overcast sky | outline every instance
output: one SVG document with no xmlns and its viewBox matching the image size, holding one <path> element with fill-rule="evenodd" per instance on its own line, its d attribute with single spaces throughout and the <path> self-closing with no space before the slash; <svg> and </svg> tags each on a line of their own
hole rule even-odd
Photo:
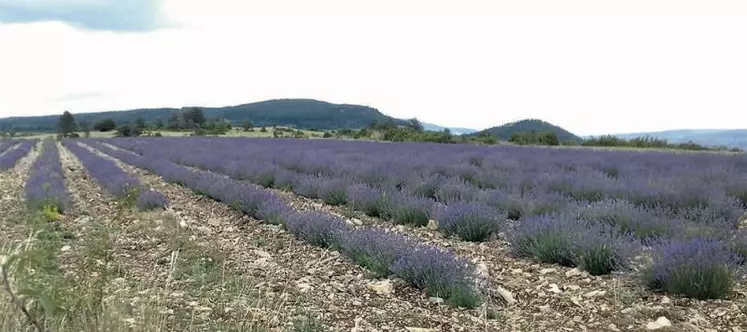
<svg viewBox="0 0 747 332">
<path fill-rule="evenodd" d="M 417 117 L 425 122 L 480 129 L 524 118 L 541 118 L 581 135 L 689 128 L 747 128 L 747 1 L 634 0 L 616 1 L 377 0 L 373 1 L 335 0 L 208 0 L 0 0 L 0 117 L 60 113 L 65 109 L 78 112 L 185 105 L 221 106 L 277 98 L 314 98 L 332 102 L 366 104 L 398 118 Z"/>
</svg>

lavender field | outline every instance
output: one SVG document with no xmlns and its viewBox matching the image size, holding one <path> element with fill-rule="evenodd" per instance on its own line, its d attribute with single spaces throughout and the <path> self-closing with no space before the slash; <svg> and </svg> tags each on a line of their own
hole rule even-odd
<svg viewBox="0 0 747 332">
<path fill-rule="evenodd" d="M 373 331 L 383 327 L 409 331 L 416 326 L 447 330 L 555 329 L 553 319 L 571 316 L 562 329 L 640 330 L 668 323 L 681 330 L 742 327 L 747 323 L 747 296 L 744 269 L 747 258 L 747 156 L 740 154 L 688 153 L 592 150 L 588 149 L 319 140 L 223 138 L 122 138 L 0 143 L 0 160 L 7 170 L 31 166 L 24 184 L 27 208 L 48 213 L 52 206 L 56 221 L 75 216 L 85 198 L 93 193 L 94 214 L 108 215 L 112 209 L 98 209 L 106 200 L 130 209 L 116 218 L 137 219 L 141 213 L 176 215 L 184 229 L 194 229 L 220 252 L 244 257 L 232 263 L 243 274 L 257 276 L 260 284 L 295 283 L 289 296 L 312 295 L 315 322 L 334 329 L 356 327 L 364 320 Z M 224 228 L 240 227 L 237 239 L 225 244 Z M 401 323 L 375 321 L 379 314 Z M 206 313 L 206 322 L 220 316 L 212 310 Z M 357 270 L 361 271 L 354 282 L 346 278 Z M 257 247 L 269 237 L 274 244 Z M 36 161 L 17 162 L 28 155 Z"/>
</svg>

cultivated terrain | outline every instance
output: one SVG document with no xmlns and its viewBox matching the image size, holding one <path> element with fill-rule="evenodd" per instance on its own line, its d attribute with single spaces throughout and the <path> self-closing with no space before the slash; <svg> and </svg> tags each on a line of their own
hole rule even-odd
<svg viewBox="0 0 747 332">
<path fill-rule="evenodd" d="M 649 331 L 747 331 L 747 281 L 743 270 L 747 257 L 747 157 L 743 155 L 593 150 L 589 149 L 396 143 L 328 140 L 182 137 L 37 140 L 0 140 L 0 242 L 4 288 L 0 300 L 0 330 L 101 331 Z"/>
</svg>

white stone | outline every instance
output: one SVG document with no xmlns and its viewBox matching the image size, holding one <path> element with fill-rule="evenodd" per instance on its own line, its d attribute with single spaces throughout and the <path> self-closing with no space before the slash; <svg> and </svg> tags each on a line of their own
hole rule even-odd
<svg viewBox="0 0 747 332">
<path fill-rule="evenodd" d="M 671 327 L 672 325 L 671 321 L 665 317 L 661 315 L 656 321 L 650 322 L 646 324 L 646 330 L 658 330 L 667 327 Z"/>
<path fill-rule="evenodd" d="M 381 281 L 368 283 L 367 286 L 368 289 L 377 293 L 377 294 L 384 295 L 392 294 L 394 290 L 394 286 L 393 285 L 389 279 L 386 279 Z"/>
<path fill-rule="evenodd" d="M 437 230 L 439 228 L 438 223 L 434 220 L 430 219 L 432 220 L 429 220 L 427 225 L 426 228 L 430 230 Z"/>
<path fill-rule="evenodd" d="M 661 304 L 671 304 L 671 299 L 669 297 L 665 296 L 661 298 Z"/>
<path fill-rule="evenodd" d="M 297 288 L 303 293 L 308 292 L 312 287 L 310 284 L 306 283 L 299 283 L 298 285 L 297 283 Z"/>
<path fill-rule="evenodd" d="M 516 301 L 511 292 L 507 290 L 500 286 L 497 286 L 496 291 L 502 298 L 506 301 L 507 305 L 511 305 L 515 303 L 516 303 Z"/>
<path fill-rule="evenodd" d="M 444 303 L 444 299 L 439 297 L 430 297 L 429 300 L 430 303 L 439 304 L 440 304 Z"/>
<path fill-rule="evenodd" d="M 543 275 L 554 273 L 558 272 L 557 271 L 557 269 L 553 268 L 546 268 L 539 271 L 539 273 Z"/>
<path fill-rule="evenodd" d="M 553 283 L 549 285 L 549 291 L 553 293 L 558 294 L 562 293 L 563 292 L 559 289 L 558 285 Z"/>
<path fill-rule="evenodd" d="M 405 329 L 409 332 L 435 332 L 436 330 L 426 328 L 412 327 L 405 327 Z"/>
<path fill-rule="evenodd" d="M 483 278 L 489 278 L 489 271 L 487 265 L 484 263 L 480 263 L 476 265 L 476 273 L 478 277 Z"/>
<path fill-rule="evenodd" d="M 583 274 L 583 271 L 578 268 L 575 268 L 570 270 L 565 273 L 565 276 L 568 277 L 578 276 Z"/>
</svg>

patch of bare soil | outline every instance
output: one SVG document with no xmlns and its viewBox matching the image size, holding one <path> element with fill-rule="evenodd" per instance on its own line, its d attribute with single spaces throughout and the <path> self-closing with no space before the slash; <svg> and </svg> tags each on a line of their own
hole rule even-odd
<svg viewBox="0 0 747 332">
<path fill-rule="evenodd" d="M 137 175 L 146 185 L 166 195 L 172 203 L 172 209 L 186 227 L 212 240 L 227 257 L 235 257 L 236 268 L 263 281 L 261 287 L 286 292 L 306 299 L 306 306 L 316 313 L 319 320 L 340 331 L 515 331 L 502 317 L 487 317 L 485 308 L 471 309 L 456 309 L 429 298 L 422 292 L 406 285 L 400 280 L 391 280 L 392 290 L 382 286 L 388 282 L 371 279 L 364 269 L 348 261 L 337 252 L 314 247 L 297 240 L 290 234 L 276 226 L 265 224 L 237 212 L 226 205 L 193 193 L 187 188 L 167 183 L 157 176 L 125 164 L 117 160 L 118 164 L 129 173 Z"/>
<path fill-rule="evenodd" d="M 461 257 L 465 257 L 476 263 L 492 285 L 508 290 L 515 302 L 498 309 L 499 319 L 506 324 L 503 328 L 514 331 L 637 331 L 658 326 L 654 322 L 661 317 L 666 317 L 672 324 L 671 331 L 738 331 L 747 330 L 747 280 L 741 280 L 730 300 L 700 301 L 652 293 L 640 285 L 634 272 L 617 273 L 606 276 L 591 276 L 581 270 L 550 264 L 539 264 L 512 256 L 509 247 L 502 234 L 488 242 L 474 243 L 446 237 L 432 227 L 408 227 L 391 223 L 344 207 L 327 205 L 320 200 L 307 199 L 286 191 L 273 190 L 297 210 L 320 210 L 346 217 L 352 224 L 385 228 L 393 232 L 409 236 L 440 247 L 452 249 Z"/>
</svg>

